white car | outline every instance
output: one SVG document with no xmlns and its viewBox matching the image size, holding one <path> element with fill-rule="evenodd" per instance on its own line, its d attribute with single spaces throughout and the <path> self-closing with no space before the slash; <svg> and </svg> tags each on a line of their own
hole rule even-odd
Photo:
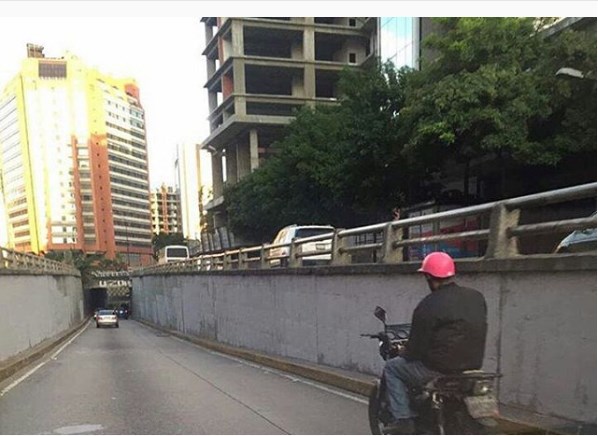
<svg viewBox="0 0 598 436">
<path fill-rule="evenodd" d="M 326 225 L 290 225 L 280 230 L 272 243 L 273 245 L 290 243 L 295 239 L 299 239 L 326 234 L 330 234 L 334 232 L 334 227 Z M 300 245 L 299 252 L 317 252 L 321 251 L 325 253 L 301 257 L 301 264 L 305 266 L 323 264 L 328 264 L 332 258 L 330 253 L 332 241 L 332 236 L 331 238 L 319 241 L 308 242 Z M 277 248 L 273 248 L 269 250 L 270 266 L 280 266 L 284 267 L 288 266 L 288 259 L 290 247 L 281 247 Z"/>
<path fill-rule="evenodd" d="M 98 310 L 96 318 L 96 327 L 99 328 L 103 326 L 113 326 L 117 328 L 119 327 L 118 317 L 115 310 Z"/>
</svg>

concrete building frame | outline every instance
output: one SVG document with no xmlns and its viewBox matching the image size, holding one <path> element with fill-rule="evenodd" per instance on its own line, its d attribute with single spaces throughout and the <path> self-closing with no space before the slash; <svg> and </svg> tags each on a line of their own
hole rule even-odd
<svg viewBox="0 0 598 436">
<path fill-rule="evenodd" d="M 271 144 L 283 136 L 283 130 L 294 118 L 295 111 L 306 105 L 312 107 L 322 104 L 336 104 L 338 95 L 337 82 L 341 71 L 347 66 L 360 67 L 372 61 L 378 53 L 378 19 L 374 17 L 344 17 L 340 18 L 306 17 L 249 18 L 245 17 L 205 17 L 201 20 L 205 27 L 206 47 L 203 54 L 206 58 L 208 78 L 205 87 L 208 91 L 210 134 L 201 145 L 212 153 L 213 199 L 205 208 L 214 213 L 215 228 L 226 226 L 226 219 L 223 207 L 223 193 L 225 184 L 233 184 L 257 169 L 272 152 Z"/>
</svg>

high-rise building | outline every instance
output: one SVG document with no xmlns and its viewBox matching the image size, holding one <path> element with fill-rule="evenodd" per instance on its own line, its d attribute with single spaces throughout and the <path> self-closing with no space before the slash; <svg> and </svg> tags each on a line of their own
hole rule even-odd
<svg viewBox="0 0 598 436">
<path fill-rule="evenodd" d="M 0 247 L 4 247 L 8 246 L 9 241 L 8 234 L 8 226 L 7 219 L 5 211 L 4 202 L 1 194 L 0 197 Z M 1 193 L 1 188 L 0 191 Z"/>
<path fill-rule="evenodd" d="M 145 123 L 137 85 L 133 79 L 117 79 L 88 67 L 76 56 L 69 53 L 60 58 L 45 57 L 41 46 L 28 44 L 28 56 L 23 62 L 21 70 L 7 85 L 0 96 L 0 187 L 4 202 L 10 247 L 23 251 L 38 253 L 53 250 L 78 249 L 88 252 L 104 252 L 108 258 L 114 258 L 117 253 L 126 253 L 131 266 L 151 262 L 151 228 Z"/>
<path fill-rule="evenodd" d="M 208 90 L 210 134 L 201 146 L 212 153 L 213 200 L 206 207 L 214 213 L 215 227 L 224 226 L 223 195 L 223 182 L 232 184 L 255 170 L 271 151 L 270 145 L 282 136 L 282 130 L 293 118 L 294 111 L 305 105 L 335 104 L 338 95 L 337 84 L 341 70 L 348 65 L 358 67 L 376 57 L 378 19 L 370 17 L 317 18 L 309 17 L 272 18 L 204 17 L 206 47 L 203 53 L 207 62 L 208 81 L 205 86 Z"/>
<path fill-rule="evenodd" d="M 432 18 L 426 17 L 381 17 L 379 24 L 379 35 L 380 57 L 383 62 L 392 61 L 398 69 L 405 66 L 417 69 L 421 67 L 421 60 L 430 61 L 435 57 L 435 51 L 422 47 L 422 41 L 430 34 L 438 30 L 438 26 L 433 22 Z"/>
<path fill-rule="evenodd" d="M 202 193 L 200 158 L 200 150 L 198 144 L 188 142 L 177 145 L 177 154 L 175 162 L 175 168 L 176 186 L 177 190 L 180 194 L 180 204 L 181 224 L 182 232 L 185 238 L 189 239 L 200 240 L 201 227 Z"/>
<path fill-rule="evenodd" d="M 418 66 L 419 50 L 419 18 L 415 17 L 380 17 L 380 52 L 382 62 L 391 61 L 399 68 L 405 66 L 414 68 Z"/>
<path fill-rule="evenodd" d="M 160 188 L 151 191 L 151 201 L 152 227 L 154 234 L 158 234 L 162 233 L 169 234 L 182 232 L 181 221 L 181 206 L 180 195 L 176 188 L 162 184 Z"/>
</svg>

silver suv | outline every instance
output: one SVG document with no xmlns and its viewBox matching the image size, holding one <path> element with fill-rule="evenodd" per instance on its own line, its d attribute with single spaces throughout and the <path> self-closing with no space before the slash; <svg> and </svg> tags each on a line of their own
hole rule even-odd
<svg viewBox="0 0 598 436">
<path fill-rule="evenodd" d="M 280 230 L 272 243 L 273 244 L 290 244 L 293 240 L 331 233 L 335 231 L 334 227 L 327 225 L 290 225 Z M 306 266 L 310 265 L 327 264 L 331 261 L 331 255 L 329 252 L 331 248 L 332 238 L 320 241 L 308 242 L 300 245 L 299 250 L 303 252 L 311 252 L 328 251 L 328 253 L 318 254 L 302 257 L 302 265 Z M 273 248 L 269 250 L 270 266 L 279 266 L 284 267 L 288 266 L 288 259 L 290 247 L 285 247 Z"/>
</svg>

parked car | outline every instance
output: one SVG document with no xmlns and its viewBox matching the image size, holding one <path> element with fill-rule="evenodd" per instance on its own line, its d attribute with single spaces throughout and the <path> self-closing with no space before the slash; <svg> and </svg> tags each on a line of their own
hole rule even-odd
<svg viewBox="0 0 598 436">
<path fill-rule="evenodd" d="M 291 243 L 295 239 L 305 238 L 334 232 L 334 227 L 327 225 L 290 225 L 280 230 L 272 243 L 273 244 Z M 284 267 L 288 266 L 288 258 L 290 247 L 270 248 L 269 253 L 269 258 L 276 257 L 270 260 L 270 266 L 280 266 Z M 301 245 L 300 251 L 307 252 L 330 251 L 332 242 L 332 238 L 319 241 L 309 242 Z M 331 259 L 331 253 L 323 253 L 302 257 L 302 265 L 306 265 L 328 264 Z"/>
<path fill-rule="evenodd" d="M 555 250 L 555 253 L 573 253 L 593 251 L 597 251 L 597 231 L 596 227 L 574 231 L 566 237 L 560 242 Z M 596 216 L 595 212 L 592 216 Z"/>
<path fill-rule="evenodd" d="M 96 328 L 99 328 L 103 326 L 113 326 L 117 328 L 119 327 L 119 323 L 117 315 L 115 310 L 101 310 L 97 313 L 96 322 Z"/>
</svg>

